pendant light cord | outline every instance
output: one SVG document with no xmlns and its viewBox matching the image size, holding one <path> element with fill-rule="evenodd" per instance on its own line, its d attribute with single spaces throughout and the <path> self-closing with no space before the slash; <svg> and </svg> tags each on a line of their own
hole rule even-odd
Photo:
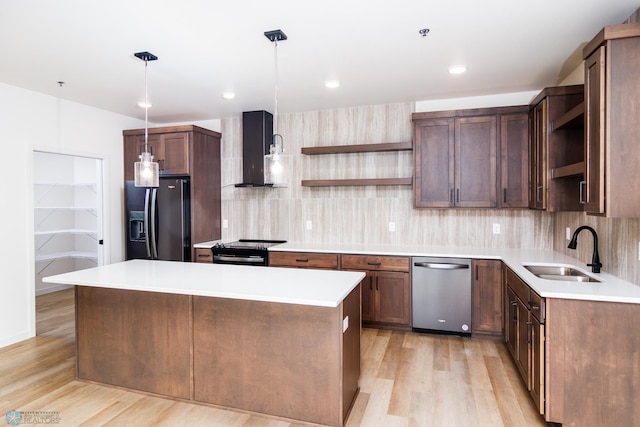
<svg viewBox="0 0 640 427">
<path fill-rule="evenodd" d="M 147 73 L 148 59 L 145 59 L 145 152 L 147 153 L 149 152 L 148 147 L 148 110 L 149 106 L 148 101 L 148 92 Z"/>
</svg>

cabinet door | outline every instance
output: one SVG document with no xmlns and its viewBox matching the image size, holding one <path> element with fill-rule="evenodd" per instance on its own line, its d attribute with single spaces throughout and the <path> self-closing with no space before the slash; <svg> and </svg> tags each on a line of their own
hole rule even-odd
<svg viewBox="0 0 640 427">
<path fill-rule="evenodd" d="M 500 192 L 500 207 L 507 208 L 528 208 L 529 178 L 529 168 L 528 113 L 517 114 L 500 116 L 500 159 L 501 163 Z"/>
<path fill-rule="evenodd" d="M 169 133 L 161 135 L 162 151 L 162 157 L 159 158 L 161 174 L 166 175 L 189 175 L 189 133 L 185 132 Z"/>
<path fill-rule="evenodd" d="M 361 291 L 362 321 L 376 321 L 375 310 L 375 290 L 373 286 L 375 273 L 366 271 L 366 275 L 361 284 Z"/>
<path fill-rule="evenodd" d="M 547 186 L 546 187 L 547 173 L 546 153 L 547 115 L 547 99 L 543 99 L 540 103 L 535 106 L 531 111 L 530 124 L 531 138 L 530 151 L 530 164 L 531 168 L 530 177 L 531 184 L 530 201 L 529 206 L 533 209 L 546 209 Z"/>
<path fill-rule="evenodd" d="M 497 116 L 461 117 L 455 120 L 455 206 L 460 207 L 486 208 L 497 207 L 497 165 L 496 161 L 497 151 Z"/>
<path fill-rule="evenodd" d="M 605 113 L 605 47 L 603 46 L 593 53 L 585 62 L 585 109 L 586 119 L 585 142 L 586 176 L 581 202 L 585 203 L 584 209 L 587 213 L 598 214 L 605 212 L 604 199 L 605 201 L 604 169 Z"/>
<path fill-rule="evenodd" d="M 124 180 L 134 180 L 134 163 L 140 161 L 139 156 L 144 149 L 145 139 L 144 135 L 129 135 L 124 138 Z M 160 139 L 159 135 L 148 135 L 148 145 L 150 150 L 154 157 L 154 161 L 158 161 L 158 160 L 162 154 Z"/>
<path fill-rule="evenodd" d="M 502 272 L 501 261 L 491 260 L 472 260 L 473 276 L 473 302 L 472 333 L 477 334 L 486 334 L 490 335 L 501 336 L 502 332 L 503 320 L 502 305 L 503 301 L 502 294 Z"/>
<path fill-rule="evenodd" d="M 530 316 L 529 330 L 530 346 L 530 361 L 531 359 L 529 378 L 529 391 L 540 414 L 544 414 L 544 341 L 545 337 L 544 330 L 544 326 L 534 316 Z"/>
<path fill-rule="evenodd" d="M 530 331 L 529 312 L 526 306 L 520 299 L 516 297 L 516 304 L 517 334 L 518 334 L 517 341 L 517 349 L 515 361 L 520 373 L 529 390 L 529 364 L 530 346 L 529 342 L 530 338 Z"/>
<path fill-rule="evenodd" d="M 409 273 L 393 272 L 376 272 L 374 278 L 375 283 L 373 285 L 376 292 L 375 309 L 377 322 L 392 323 L 405 325 L 409 325 L 411 320 L 411 299 L 410 278 Z"/>
<path fill-rule="evenodd" d="M 514 291 L 510 287 L 506 287 L 506 299 L 507 303 L 506 308 L 508 310 L 507 315 L 508 316 L 505 323 L 505 338 L 507 349 L 515 361 L 517 357 L 518 337 L 517 298 Z"/>
<path fill-rule="evenodd" d="M 414 172 L 415 176 L 414 195 L 414 203 L 415 207 L 445 208 L 454 206 L 454 141 L 455 123 L 454 119 L 427 119 L 415 121 L 414 126 Z"/>
</svg>

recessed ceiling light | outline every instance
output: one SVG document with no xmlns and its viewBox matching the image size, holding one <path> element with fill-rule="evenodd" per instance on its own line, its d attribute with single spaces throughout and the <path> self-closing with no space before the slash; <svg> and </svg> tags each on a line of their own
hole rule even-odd
<svg viewBox="0 0 640 427">
<path fill-rule="evenodd" d="M 450 74 L 461 74 L 467 71 L 467 67 L 463 65 L 457 65 L 449 68 L 448 70 Z"/>
<path fill-rule="evenodd" d="M 223 98 L 227 100 L 231 100 L 235 98 L 236 97 L 235 93 L 231 92 L 224 92 L 222 95 Z"/>
<path fill-rule="evenodd" d="M 337 88 L 340 86 L 340 82 L 336 80 L 329 80 L 325 82 L 325 87 L 332 89 Z"/>
<path fill-rule="evenodd" d="M 153 105 L 150 103 L 146 103 L 143 101 L 141 101 L 137 103 L 138 106 L 142 108 L 149 108 Z"/>
</svg>

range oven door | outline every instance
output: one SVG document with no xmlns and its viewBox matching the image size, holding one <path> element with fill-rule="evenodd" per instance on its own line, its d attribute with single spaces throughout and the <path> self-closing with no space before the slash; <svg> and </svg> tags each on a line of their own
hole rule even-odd
<svg viewBox="0 0 640 427">
<path fill-rule="evenodd" d="M 212 248 L 213 256 L 213 263 L 218 264 L 247 265 L 268 266 L 268 257 L 266 251 L 262 253 L 255 251 L 237 250 L 217 250 Z"/>
</svg>

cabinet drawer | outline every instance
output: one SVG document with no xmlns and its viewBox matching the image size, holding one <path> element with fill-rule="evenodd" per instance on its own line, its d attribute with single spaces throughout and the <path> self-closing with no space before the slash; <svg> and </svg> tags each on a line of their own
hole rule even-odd
<svg viewBox="0 0 640 427">
<path fill-rule="evenodd" d="M 531 313 L 540 323 L 544 323 L 545 319 L 544 318 L 544 314 L 545 302 L 544 298 L 540 297 L 537 293 L 530 289 L 529 292 L 528 308 L 529 308 Z"/>
<path fill-rule="evenodd" d="M 213 263 L 213 255 L 211 249 L 201 248 L 196 248 L 195 251 L 195 262 L 206 263 Z"/>
<path fill-rule="evenodd" d="M 410 261 L 409 257 L 384 256 L 364 255 L 342 255 L 342 269 L 364 270 L 387 271 L 392 271 L 409 272 L 410 265 Z"/>
<path fill-rule="evenodd" d="M 338 269 L 338 254 L 318 253 L 296 252 L 274 252 L 269 252 L 269 265 L 277 267 L 317 268 L 322 269 Z"/>
<path fill-rule="evenodd" d="M 516 274 L 511 271 L 511 269 L 507 269 L 507 276 L 506 274 L 507 285 L 512 288 L 514 292 L 524 303 L 528 303 L 529 299 L 529 288 Z"/>
</svg>

